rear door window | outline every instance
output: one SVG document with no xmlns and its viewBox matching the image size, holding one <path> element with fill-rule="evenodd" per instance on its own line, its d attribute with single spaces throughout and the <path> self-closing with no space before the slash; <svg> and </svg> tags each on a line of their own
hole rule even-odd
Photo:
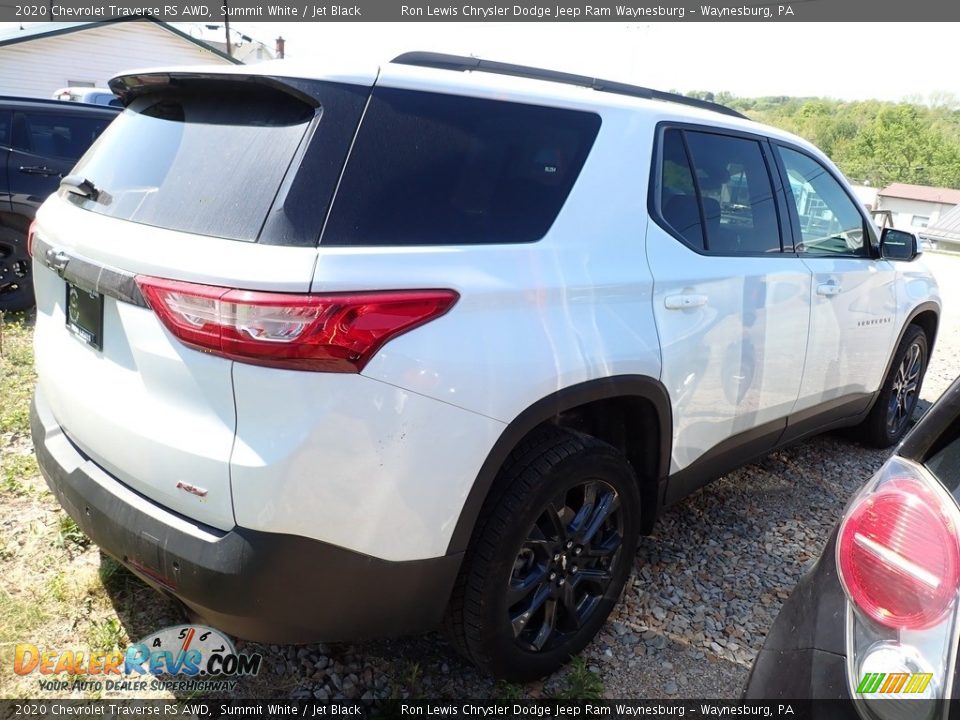
<svg viewBox="0 0 960 720">
<path fill-rule="evenodd" d="M 37 155 L 75 161 L 80 158 L 105 129 L 112 119 L 108 117 L 94 117 L 42 112 L 17 112 L 14 117 L 13 132 L 13 145 L 19 149 Z"/>
<path fill-rule="evenodd" d="M 760 142 L 748 137 L 678 129 L 666 129 L 661 144 L 661 171 L 659 209 L 662 222 L 682 241 L 695 249 L 723 255 L 751 255 L 778 252 L 782 249 L 779 219 L 771 180 Z"/>
<path fill-rule="evenodd" d="M 593 113 L 490 100 L 378 87 L 373 93 L 341 181 L 322 240 L 323 245 L 413 245 L 519 243 L 537 241 L 548 232 L 578 177 L 600 127 L 600 117 Z"/>
<path fill-rule="evenodd" d="M 0 110 L 0 147 L 9 148 L 11 143 L 11 137 L 12 115 L 10 112 Z"/>
</svg>

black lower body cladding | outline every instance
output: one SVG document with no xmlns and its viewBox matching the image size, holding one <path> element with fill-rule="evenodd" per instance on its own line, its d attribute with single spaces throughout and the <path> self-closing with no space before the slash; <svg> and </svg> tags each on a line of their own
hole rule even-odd
<svg viewBox="0 0 960 720">
<path fill-rule="evenodd" d="M 426 631 L 440 624 L 463 555 L 459 553 L 425 560 L 390 562 L 303 537 L 238 528 L 225 532 L 199 526 L 154 504 L 150 513 L 141 508 L 151 502 L 142 497 L 138 507 L 122 499 L 133 492 L 88 459 L 69 441 L 38 392 L 31 408 L 32 435 L 40 468 L 50 488 L 69 515 L 96 544 L 153 587 L 183 603 L 198 619 L 237 637 L 264 642 L 300 642 L 360 640 Z M 183 528 L 192 524 L 196 533 Z"/>
</svg>

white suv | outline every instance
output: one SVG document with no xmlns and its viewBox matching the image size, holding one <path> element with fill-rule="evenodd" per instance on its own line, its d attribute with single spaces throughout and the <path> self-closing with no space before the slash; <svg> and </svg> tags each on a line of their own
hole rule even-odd
<svg viewBox="0 0 960 720">
<path fill-rule="evenodd" d="M 413 53 L 378 67 L 331 73 L 287 63 L 123 74 L 110 83 L 127 107 L 42 208 L 32 235 L 37 305 L 34 439 L 43 474 L 67 511 L 97 544 L 203 620 L 230 633 L 258 641 L 339 641 L 415 632 L 445 623 L 465 655 L 492 674 L 517 680 L 549 673 L 587 644 L 615 604 L 633 564 L 638 534 L 650 530 L 660 510 L 740 463 L 827 429 L 860 424 L 875 445 L 895 443 L 907 427 L 936 333 L 940 309 L 937 285 L 919 261 L 913 236 L 888 230 L 882 239 L 833 164 L 809 143 L 714 105 L 648 89 L 468 58 Z"/>
</svg>

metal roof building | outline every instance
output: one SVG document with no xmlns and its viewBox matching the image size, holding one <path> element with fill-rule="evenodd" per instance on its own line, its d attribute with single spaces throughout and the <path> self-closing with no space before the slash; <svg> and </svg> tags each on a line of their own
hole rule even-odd
<svg viewBox="0 0 960 720">
<path fill-rule="evenodd" d="M 960 204 L 951 210 L 943 214 L 935 224 L 927 227 L 921 232 L 924 237 L 937 243 L 938 248 L 950 250 L 960 251 Z"/>
</svg>

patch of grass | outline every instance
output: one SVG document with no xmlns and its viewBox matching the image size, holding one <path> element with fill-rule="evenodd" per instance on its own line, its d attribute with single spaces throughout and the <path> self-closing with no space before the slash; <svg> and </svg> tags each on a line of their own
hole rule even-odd
<svg viewBox="0 0 960 720">
<path fill-rule="evenodd" d="M 498 680 L 495 685 L 493 691 L 493 698 L 504 701 L 522 700 L 525 696 L 524 688 L 520 685 L 508 682 L 502 680 Z"/>
<path fill-rule="evenodd" d="M 29 404 L 35 379 L 33 366 L 32 323 L 29 317 L 25 314 L 0 313 L 0 433 L 10 432 L 20 435 L 27 435 L 29 431 Z"/>
<path fill-rule="evenodd" d="M 67 548 L 74 547 L 82 549 L 87 547 L 90 543 L 90 539 L 85 535 L 70 515 L 62 514 L 58 523 L 58 534 L 55 543 L 58 547 Z"/>
<path fill-rule="evenodd" d="M 0 588 L 0 647 L 5 651 L 9 649 L 11 654 L 15 643 L 32 641 L 31 633 L 41 626 L 48 618 L 43 604 L 35 599 L 24 599 L 16 598 Z"/>
<path fill-rule="evenodd" d="M 56 574 L 47 581 L 47 589 L 50 596 L 56 601 L 61 603 L 66 601 L 69 595 L 69 589 L 65 573 L 60 569 Z"/>
<path fill-rule="evenodd" d="M 27 454 L 12 452 L 5 452 L 0 461 L 0 492 L 7 495 L 16 496 L 28 495 L 32 492 L 25 481 L 39 472 L 35 457 L 32 453 Z"/>
<path fill-rule="evenodd" d="M 126 633 L 119 620 L 113 616 L 100 621 L 92 622 L 87 633 L 87 641 L 91 649 L 96 652 L 106 652 L 117 650 L 126 645 Z"/>
<path fill-rule="evenodd" d="M 590 671 L 585 660 L 579 656 L 571 660 L 566 678 L 566 685 L 557 694 L 557 700 L 597 700 L 602 699 L 604 688 L 602 681 L 597 673 Z"/>
<path fill-rule="evenodd" d="M 409 696 L 415 698 L 421 696 L 421 686 L 422 668 L 418 662 L 409 661 L 398 670 L 397 677 L 398 683 L 393 686 L 392 699 L 401 699 L 405 689 Z"/>
<path fill-rule="evenodd" d="M 141 582 L 125 567 L 119 562 L 112 557 L 101 552 L 98 574 L 100 583 L 109 594 L 117 594 L 126 589 L 131 581 L 137 583 Z"/>
</svg>

